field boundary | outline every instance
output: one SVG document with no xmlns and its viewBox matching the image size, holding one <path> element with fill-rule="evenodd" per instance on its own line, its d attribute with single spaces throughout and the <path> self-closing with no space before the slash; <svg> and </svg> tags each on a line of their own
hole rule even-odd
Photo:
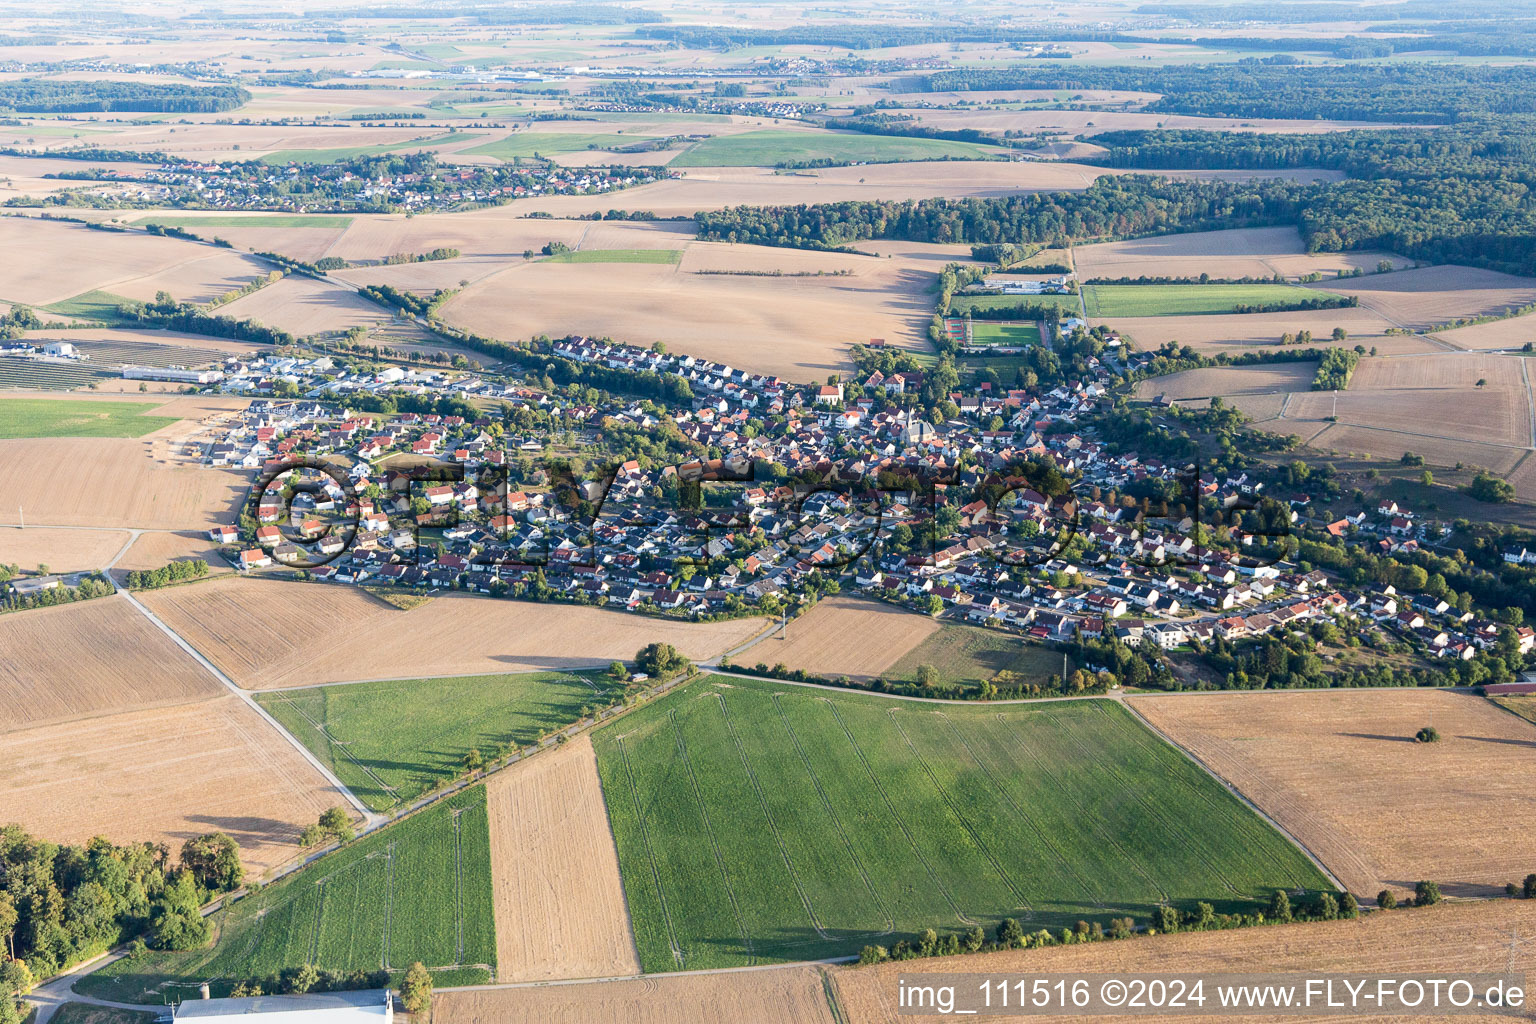
<svg viewBox="0 0 1536 1024">
<path fill-rule="evenodd" d="M 1179 744 L 1133 707 L 1134 700 L 1121 701 L 1138 721 L 1154 735 L 1198 767 L 1222 786 L 1305 855 L 1320 872 L 1341 892 L 1348 892 L 1347 888 L 1320 859 L 1314 852 L 1203 760 Z M 1297 690 L 1281 692 L 1311 692 L 1311 690 Z"/>
</svg>

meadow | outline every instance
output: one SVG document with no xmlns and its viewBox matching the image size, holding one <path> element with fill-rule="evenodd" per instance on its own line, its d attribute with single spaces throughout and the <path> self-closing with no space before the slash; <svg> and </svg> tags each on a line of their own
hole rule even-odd
<svg viewBox="0 0 1536 1024">
<path fill-rule="evenodd" d="M 125 438 L 139 437 L 178 422 L 178 418 L 144 415 L 155 406 L 141 402 L 114 402 L 10 398 L 0 400 L 0 439 L 59 437 L 102 437 Z"/>
<path fill-rule="evenodd" d="M 969 687 L 992 678 L 1002 670 L 1016 672 L 1026 680 L 1037 681 L 1062 674 L 1063 655 L 1000 631 L 965 625 L 947 624 L 909 651 L 887 671 L 887 678 L 903 680 L 915 680 L 919 666 L 934 665 L 941 683 L 955 683 Z"/>
<path fill-rule="evenodd" d="M 884 163 L 950 158 L 985 159 L 1002 155 L 1007 151 L 997 147 L 951 141 L 849 133 L 763 130 L 710 138 L 691 147 L 670 162 L 671 167 L 774 166 L 782 163 L 818 160 Z"/>
<path fill-rule="evenodd" d="M 92 290 L 70 298 L 43 306 L 43 310 L 61 315 L 112 323 L 116 323 L 126 321 L 119 309 L 123 305 L 132 301 L 128 298 L 101 290 Z"/>
<path fill-rule="evenodd" d="M 1145 730 L 1120 705 L 1098 700 L 1027 706 L 933 705 L 763 681 L 713 678 L 688 686 L 597 731 L 593 737 L 641 962 L 647 972 L 737 966 L 842 955 L 932 928 L 951 930 L 1016 918 L 1029 930 L 1128 915 L 1146 919 L 1163 900 L 1187 907 L 1205 899 L 1223 909 L 1248 908 L 1277 887 L 1319 888 L 1327 882 L 1311 863 L 1193 763 Z"/>
<path fill-rule="evenodd" d="M 1077 316 L 1079 312 L 1079 298 L 1075 295 L 956 295 L 951 304 L 951 312 L 955 315 L 962 315 L 968 311 L 974 313 L 1003 308 L 1012 308 L 1022 305 L 1049 307 L 1053 306 L 1061 310 L 1063 316 Z"/>
<path fill-rule="evenodd" d="M 540 262 L 575 264 L 612 263 L 623 264 L 677 264 L 681 259 L 682 251 L 673 249 L 594 249 L 590 250 L 573 250 L 546 257 Z"/>
<path fill-rule="evenodd" d="M 536 741 L 543 730 L 563 727 L 579 718 L 581 707 L 598 702 L 599 688 L 585 676 L 561 672 L 382 681 L 262 692 L 256 699 L 372 809 L 382 811 L 412 799 L 461 773 L 465 755 L 473 748 L 490 760 L 505 746 L 523 747 Z"/>
<path fill-rule="evenodd" d="M 1155 285 L 1084 285 L 1083 296 L 1088 316 L 1093 318 L 1232 313 L 1237 307 L 1291 304 L 1322 298 L 1339 298 L 1334 293 L 1277 284 L 1189 284 Z"/>
<path fill-rule="evenodd" d="M 216 995 L 225 995 L 234 984 L 306 964 L 333 971 L 389 969 L 397 979 L 412 962 L 419 960 L 434 970 L 438 985 L 485 982 L 494 975 L 496 949 L 490 880 L 490 859 L 484 788 L 477 786 L 365 837 L 218 911 L 213 918 L 218 937 L 209 948 L 182 953 L 156 952 L 115 962 L 79 982 L 81 993 L 117 1001 L 159 1002 L 161 995 L 196 998 L 196 986 L 206 979 Z"/>
<path fill-rule="evenodd" d="M 545 157 L 594 149 L 610 150 L 640 142 L 650 141 L 649 137 L 613 134 L 577 134 L 546 132 L 517 132 L 493 142 L 465 150 L 464 155 L 480 155 L 508 161 L 518 158 Z"/>
</svg>

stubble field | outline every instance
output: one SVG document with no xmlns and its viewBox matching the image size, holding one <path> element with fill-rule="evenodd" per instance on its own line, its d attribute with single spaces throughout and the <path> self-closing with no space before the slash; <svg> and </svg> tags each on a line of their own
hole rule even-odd
<svg viewBox="0 0 1536 1024">
<path fill-rule="evenodd" d="M 164 842 L 175 852 L 187 838 L 214 831 L 226 832 L 239 844 L 242 863 L 256 876 L 300 853 L 295 841 L 301 828 L 343 799 L 285 739 L 235 696 L 227 694 L 167 706 L 130 698 L 134 681 L 129 679 L 105 706 L 132 709 L 0 735 L 0 799 L 8 821 L 17 821 L 52 842 L 82 843 L 99 834 L 118 842 Z M 142 678 L 158 678 L 171 667 L 167 660 L 141 666 Z M 132 666 L 120 657 L 115 662 L 127 669 Z"/>
<path fill-rule="evenodd" d="M 145 593 L 144 603 L 244 688 L 271 689 L 357 679 L 414 679 L 438 676 L 605 667 L 613 658 L 628 659 L 650 641 L 671 643 L 692 660 L 705 659 L 737 645 L 764 627 L 758 618 L 694 624 L 601 609 L 446 595 L 404 612 L 352 587 L 227 577 L 193 586 Z"/>
<path fill-rule="evenodd" d="M 826 676 L 846 675 L 858 679 L 872 679 L 882 674 L 941 627 L 934 619 L 869 599 L 839 596 L 820 600 L 812 610 L 788 624 L 788 640 L 775 633 L 744 652 L 735 660 L 744 664 L 780 665 Z"/>
<path fill-rule="evenodd" d="M 1017 917 L 1031 930 L 1129 914 L 1145 918 L 1163 899 L 1189 906 L 1203 898 L 1224 907 L 1247 906 L 1276 887 L 1319 888 L 1325 880 L 1307 859 L 1200 770 L 1110 701 L 1059 702 L 1035 707 L 935 706 L 763 681 L 710 677 L 612 722 L 592 735 L 641 962 L 649 972 L 770 963 L 841 955 L 929 927 L 959 928 Z"/>
<path fill-rule="evenodd" d="M 1401 266 L 1406 260 L 1380 252 L 1307 253 L 1297 230 L 1293 226 L 1184 233 L 1086 245 L 1073 248 L 1073 257 L 1080 277 L 1085 280 L 1148 277 L 1197 277 L 1207 273 L 1213 278 L 1269 278 L 1276 274 L 1292 278 L 1318 271 L 1330 279 L 1340 270 L 1362 269 L 1369 274 L 1383 258 Z"/>
<path fill-rule="evenodd" d="M 46 564 L 51 572 L 68 572 L 101 568 L 111 561 L 130 536 L 126 531 L 58 529 L 35 527 L 24 529 L 6 527 L 0 529 L 0 564 L 18 565 L 25 570 L 36 569 L 39 564 Z"/>
<path fill-rule="evenodd" d="M 613 838 L 609 828 L 595 756 L 589 735 L 585 734 L 492 777 L 486 785 L 491 851 L 491 877 L 496 912 L 498 981 L 513 982 L 634 975 L 640 972 Z"/>
<path fill-rule="evenodd" d="M 1346 972 L 1369 975 L 1464 973 L 1504 973 L 1508 967 L 1511 936 L 1526 936 L 1536 927 L 1536 902 L 1502 901 L 1494 903 L 1448 904 L 1324 923 L 1303 923 L 1232 931 L 1192 932 L 1076 946 L 1003 952 L 963 958 L 932 969 L 999 974 L 1167 974 L 1175 963 L 1180 974 L 1215 973 Z M 896 1002 L 897 976 L 911 965 L 893 963 L 874 968 L 843 968 L 833 975 L 849 1024 L 937 1024 L 953 1017 L 901 1014 Z M 1268 1024 L 1277 1018 L 1272 1014 L 1224 1014 L 1221 1019 L 1246 1024 Z M 1506 1015 L 1487 1013 L 1455 1017 L 1470 1024 L 1498 1024 L 1512 1019 Z M 1366 1012 L 1348 1019 L 1386 1024 L 1412 1019 Z M 1159 1019 L 1185 1024 L 1212 1019 L 1208 1016 L 1169 1014 Z M 1047 1014 L 1031 1019 L 1058 1023 L 1083 1018 Z M 1530 955 L 1517 947 L 1517 971 Z M 1102 1019 L 1133 1020 L 1129 1015 Z"/>
<path fill-rule="evenodd" d="M 1430 691 L 1291 692 L 1137 697 L 1132 707 L 1242 792 L 1311 850 L 1353 893 L 1372 899 L 1383 887 L 1410 893 L 1418 879 L 1436 880 L 1448 895 L 1490 894 L 1531 871 L 1527 827 L 1536 799 L 1524 781 L 1536 767 L 1536 728 L 1472 695 Z M 1413 743 L 1414 731 L 1432 722 L 1444 738 L 1438 745 Z"/>
</svg>

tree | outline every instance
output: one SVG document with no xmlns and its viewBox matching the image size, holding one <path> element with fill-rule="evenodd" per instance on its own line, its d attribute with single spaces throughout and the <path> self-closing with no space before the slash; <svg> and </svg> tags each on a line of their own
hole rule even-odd
<svg viewBox="0 0 1536 1024">
<path fill-rule="evenodd" d="M 1524 898 L 1531 899 L 1536 897 L 1536 872 L 1526 876 L 1523 882 L 1522 891 Z"/>
<path fill-rule="evenodd" d="M 977 925 L 967 932 L 961 943 L 966 952 L 977 952 L 985 943 L 985 934 L 981 926 Z"/>
<path fill-rule="evenodd" d="M 1506 481 L 1482 469 L 1478 472 L 1466 489 L 1466 493 L 1477 500 L 1489 503 L 1507 503 L 1515 498 L 1515 488 Z"/>
<path fill-rule="evenodd" d="M 328 809 L 321 814 L 318 820 L 318 826 L 327 833 L 343 843 L 352 839 L 355 834 L 350 815 L 345 808 L 338 805 Z"/>
<path fill-rule="evenodd" d="M 615 660 L 610 663 L 607 672 L 608 676 L 617 681 L 623 681 L 627 676 L 627 670 L 622 661 Z"/>
<path fill-rule="evenodd" d="M 1277 889 L 1272 895 L 1268 915 L 1270 919 L 1285 922 L 1292 920 L 1292 912 L 1288 896 L 1283 890 Z"/>
<path fill-rule="evenodd" d="M 189 871 L 182 871 L 175 874 L 151 908 L 150 922 L 155 933 L 154 944 L 158 949 L 178 951 L 194 949 L 206 944 L 211 936 L 211 926 L 201 914 L 197 887 Z"/>
<path fill-rule="evenodd" d="M 1432 881 L 1419 881 L 1415 887 L 1415 906 L 1422 906 L 1432 905 L 1440 902 L 1442 897 L 1437 883 Z"/>
<path fill-rule="evenodd" d="M 942 599 L 937 595 L 929 595 L 925 604 L 927 612 L 930 616 L 936 617 L 942 613 L 944 605 Z"/>
<path fill-rule="evenodd" d="M 1378 893 L 1377 900 L 1378 907 L 1383 910 L 1391 910 L 1396 908 L 1398 903 L 1396 895 L 1390 890 L 1385 889 Z"/>
<path fill-rule="evenodd" d="M 1017 920 L 1012 918 L 1007 918 L 999 923 L 997 930 L 997 943 L 1004 948 L 1016 948 L 1022 945 L 1024 937 L 1023 929 Z"/>
<path fill-rule="evenodd" d="M 186 840 L 181 851 L 181 861 L 199 885 L 208 890 L 216 892 L 227 891 L 237 888 L 242 880 L 244 870 L 240 860 L 238 846 L 232 838 L 223 832 L 215 832 Z"/>
<path fill-rule="evenodd" d="M 918 666 L 916 673 L 916 678 L 919 685 L 928 688 L 937 685 L 939 681 L 939 673 L 935 666 L 925 663 Z"/>
<path fill-rule="evenodd" d="M 639 650 L 635 657 L 636 670 L 653 678 L 663 679 L 692 669 L 691 663 L 670 644 L 654 642 Z"/>
<path fill-rule="evenodd" d="M 1158 928 L 1161 933 L 1172 933 L 1178 931 L 1180 926 L 1181 915 L 1177 908 L 1165 905 L 1159 908 L 1158 917 Z"/>
<path fill-rule="evenodd" d="M 1434 482 L 1434 477 L 1432 471 L 1428 469 L 1424 469 L 1420 475 L 1420 482 L 1425 486 L 1432 486 Z"/>
<path fill-rule="evenodd" d="M 400 985 L 400 994 L 402 1005 L 413 1015 L 421 1015 L 430 1010 L 433 985 L 432 976 L 419 960 L 411 965 Z"/>
<path fill-rule="evenodd" d="M 1435 743 L 1440 741 L 1440 735 L 1437 730 L 1432 726 L 1427 726 L 1419 729 L 1415 735 L 1415 741 L 1421 743 Z"/>
<path fill-rule="evenodd" d="M 463 758 L 463 763 L 466 770 L 470 772 L 475 772 L 479 771 L 484 767 L 485 761 L 483 756 L 478 748 L 472 747 L 465 754 Z"/>
</svg>

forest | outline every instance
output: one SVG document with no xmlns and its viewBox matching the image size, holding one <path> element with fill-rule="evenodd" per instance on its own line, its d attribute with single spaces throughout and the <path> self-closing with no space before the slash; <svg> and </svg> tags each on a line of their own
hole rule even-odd
<svg viewBox="0 0 1536 1024">
<path fill-rule="evenodd" d="M 933 92 L 1035 89 L 1111 90 L 1159 93 L 1160 97 L 1142 109 L 1155 113 L 1178 113 L 1217 117 L 1356 120 L 1436 124 L 1451 123 L 1483 113 L 1508 114 L 1536 113 L 1536 68 L 1524 66 L 1490 66 L 1417 63 L 1316 65 L 1298 69 L 1296 57 L 1248 58 L 1229 64 L 1199 64 L 1152 67 L 1075 65 L 1063 62 L 1002 69 L 968 69 L 938 72 L 922 80 L 922 88 Z"/>
<path fill-rule="evenodd" d="M 251 98 L 245 89 L 230 85 L 200 87 L 174 83 L 165 84 L 102 80 L 24 79 L 0 82 L 0 112 L 32 113 L 131 112 L 214 113 L 234 110 Z"/>
</svg>

